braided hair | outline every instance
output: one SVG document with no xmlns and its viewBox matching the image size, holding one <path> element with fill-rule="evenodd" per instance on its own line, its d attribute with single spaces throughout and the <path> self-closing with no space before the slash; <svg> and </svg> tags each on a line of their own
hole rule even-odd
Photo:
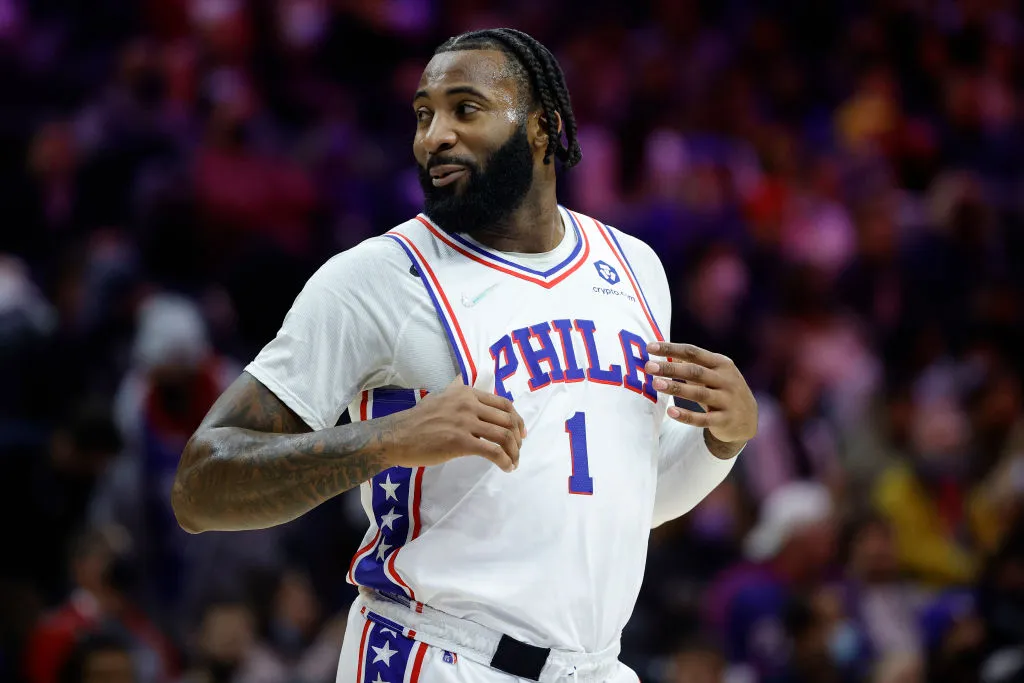
<svg viewBox="0 0 1024 683">
<path fill-rule="evenodd" d="M 523 32 L 508 28 L 498 28 L 469 32 L 451 38 L 437 48 L 434 54 L 455 51 L 493 49 L 503 52 L 508 56 L 511 69 L 525 91 L 532 93 L 534 102 L 539 103 L 542 108 L 549 138 L 548 145 L 543 161 L 548 165 L 553 155 L 567 167 L 575 166 L 583 156 L 577 137 L 577 126 L 563 73 L 553 54 L 537 40 Z M 566 144 L 562 146 L 562 137 L 558 127 L 558 114 L 564 124 Z"/>
</svg>

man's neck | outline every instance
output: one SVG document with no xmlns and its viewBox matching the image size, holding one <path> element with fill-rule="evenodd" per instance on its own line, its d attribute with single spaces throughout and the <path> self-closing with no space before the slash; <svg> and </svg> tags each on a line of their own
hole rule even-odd
<svg viewBox="0 0 1024 683">
<path fill-rule="evenodd" d="M 474 239 L 488 247 L 499 251 L 519 253 L 543 253 L 551 251 L 557 247 L 564 235 L 564 229 L 553 186 L 547 191 L 531 191 L 516 210 L 511 213 L 507 219 L 492 229 L 473 234 Z"/>
</svg>

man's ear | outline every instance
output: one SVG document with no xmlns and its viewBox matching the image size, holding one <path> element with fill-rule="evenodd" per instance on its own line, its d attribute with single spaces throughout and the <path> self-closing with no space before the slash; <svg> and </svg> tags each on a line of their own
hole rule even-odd
<svg viewBox="0 0 1024 683">
<path fill-rule="evenodd" d="M 533 135 L 534 146 L 540 149 L 547 149 L 549 139 L 548 124 L 548 119 L 540 109 L 530 114 L 530 124 Z M 556 119 L 559 137 L 563 130 L 563 123 L 560 114 L 556 111 L 554 115 Z"/>
<path fill-rule="evenodd" d="M 554 114 L 556 121 L 557 126 L 556 128 L 560 137 L 564 131 L 563 122 L 560 113 L 556 111 Z"/>
</svg>

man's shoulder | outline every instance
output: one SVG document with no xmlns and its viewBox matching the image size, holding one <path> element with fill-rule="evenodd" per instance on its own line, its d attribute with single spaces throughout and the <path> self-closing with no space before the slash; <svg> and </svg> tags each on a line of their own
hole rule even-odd
<svg viewBox="0 0 1024 683">
<path fill-rule="evenodd" d="M 585 222 L 591 222 L 596 223 L 605 228 L 613 241 L 630 261 L 637 261 L 645 264 L 654 263 L 661 264 L 660 258 L 651 246 L 644 241 L 620 228 L 578 211 L 570 209 L 571 213 Z"/>
<path fill-rule="evenodd" d="M 661 267 L 661 259 L 652 247 L 640 238 L 623 231 L 612 226 L 609 227 L 628 260 L 650 265 L 656 264 Z"/>
<path fill-rule="evenodd" d="M 410 263 L 407 255 L 399 243 L 385 234 L 368 238 L 357 244 L 332 256 L 318 269 L 312 278 L 323 281 L 342 281 L 354 278 L 366 280 L 377 280 L 391 277 L 401 271 L 408 270 Z"/>
<path fill-rule="evenodd" d="M 363 262 L 368 261 L 400 262 L 408 260 L 400 244 L 385 233 L 368 238 L 345 250 L 337 253 L 329 259 L 325 265 L 336 262 L 355 261 Z"/>
</svg>

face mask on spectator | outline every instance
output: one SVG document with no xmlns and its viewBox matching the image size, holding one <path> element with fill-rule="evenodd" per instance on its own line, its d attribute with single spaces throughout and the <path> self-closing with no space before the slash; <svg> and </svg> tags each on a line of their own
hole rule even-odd
<svg viewBox="0 0 1024 683">
<path fill-rule="evenodd" d="M 859 652 L 859 638 L 855 628 L 851 623 L 844 621 L 832 630 L 828 644 L 829 653 L 833 662 L 841 668 L 852 663 L 857 659 Z"/>
<path fill-rule="evenodd" d="M 276 620 L 271 626 L 271 637 L 275 646 L 280 650 L 288 654 L 300 654 L 304 644 L 304 638 L 301 630 L 293 625 L 281 620 Z"/>
</svg>

